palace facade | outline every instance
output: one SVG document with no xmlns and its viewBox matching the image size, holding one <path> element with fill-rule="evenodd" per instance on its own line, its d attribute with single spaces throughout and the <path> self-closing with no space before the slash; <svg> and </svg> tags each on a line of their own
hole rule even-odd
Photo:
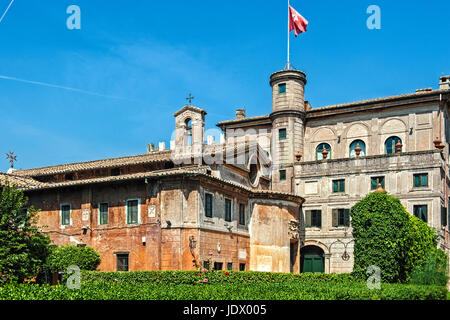
<svg viewBox="0 0 450 320">
<path fill-rule="evenodd" d="M 282 70 L 271 75 L 272 107 L 270 114 L 247 118 L 244 109 L 237 109 L 236 118 L 216 124 L 223 132 L 219 141 L 205 135 L 205 110 L 188 104 L 175 113 L 175 137 L 167 151 L 163 142 L 156 149 L 150 145 L 146 154 L 134 156 L 14 171 L 0 175 L 0 183 L 8 180 L 24 190 L 33 206 L 41 210 L 39 223 L 57 245 L 69 243 L 94 247 L 101 255 L 100 270 L 194 270 L 194 260 L 205 264 L 211 258 L 216 269 L 286 272 L 315 272 L 338 273 L 351 271 L 353 266 L 353 240 L 349 213 L 352 206 L 368 194 L 382 188 L 401 200 L 408 212 L 422 219 L 439 232 L 439 245 L 449 253 L 449 136 L 450 76 L 440 77 L 439 89 L 422 89 L 408 94 L 338 105 L 314 108 L 305 99 L 306 74 L 297 70 Z"/>
</svg>

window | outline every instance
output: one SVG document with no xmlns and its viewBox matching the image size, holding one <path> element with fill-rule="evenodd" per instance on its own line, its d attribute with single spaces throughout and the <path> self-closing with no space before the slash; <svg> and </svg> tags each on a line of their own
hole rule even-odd
<svg viewBox="0 0 450 320">
<path fill-rule="evenodd" d="M 279 181 L 285 181 L 286 179 L 286 170 L 280 170 L 279 173 Z"/>
<path fill-rule="evenodd" d="M 307 211 L 306 212 L 306 219 L 305 227 L 314 227 L 321 228 L 321 210 L 309 210 Z"/>
<path fill-rule="evenodd" d="M 214 262 L 214 270 L 222 270 L 223 268 L 223 263 L 221 262 Z"/>
<path fill-rule="evenodd" d="M 62 205 L 61 206 L 61 225 L 70 225 L 70 220 L 71 206 L 66 204 Z"/>
<path fill-rule="evenodd" d="M 349 215 L 350 211 L 349 209 L 333 209 L 332 211 L 332 215 L 333 227 L 346 227 L 350 226 L 350 219 Z"/>
<path fill-rule="evenodd" d="M 442 206 L 441 209 L 441 226 L 447 226 L 447 208 L 446 208 Z"/>
<path fill-rule="evenodd" d="M 427 222 L 427 205 L 414 205 L 413 208 L 414 215 L 418 218 L 424 221 L 425 222 Z"/>
<path fill-rule="evenodd" d="M 322 143 L 318 145 L 316 149 L 316 160 L 323 160 L 323 151 L 325 148 L 328 152 L 327 159 L 331 159 L 331 147 L 329 144 L 325 143 Z"/>
<path fill-rule="evenodd" d="M 381 184 L 381 186 L 384 190 L 385 186 L 384 177 L 372 177 L 371 180 L 371 190 L 376 190 L 378 188 L 378 184 Z"/>
<path fill-rule="evenodd" d="M 225 221 L 230 222 L 232 221 L 232 201 L 229 199 L 225 199 Z"/>
<path fill-rule="evenodd" d="M 233 271 L 233 263 L 227 263 L 227 270 L 231 271 L 232 269 Z"/>
<path fill-rule="evenodd" d="M 365 156 L 366 154 L 366 148 L 365 143 L 361 140 L 356 140 L 352 142 L 350 146 L 350 150 L 349 154 L 350 158 L 354 158 L 358 155 L 357 154 L 355 150 L 358 146 L 361 149 L 360 152 L 359 156 Z"/>
<path fill-rule="evenodd" d="M 212 218 L 213 216 L 212 196 L 212 194 L 205 193 L 205 216 L 208 217 Z"/>
<path fill-rule="evenodd" d="M 111 171 L 111 176 L 119 176 L 121 172 L 121 169 L 119 168 L 112 168 Z"/>
<path fill-rule="evenodd" d="M 333 192 L 336 193 L 341 192 L 345 192 L 345 179 L 340 179 L 342 180 L 333 180 Z"/>
<path fill-rule="evenodd" d="M 396 153 L 396 145 L 398 142 L 402 143 L 400 138 L 395 136 L 388 138 L 385 143 L 385 153 L 388 154 L 392 154 Z"/>
<path fill-rule="evenodd" d="M 203 263 L 203 267 L 208 270 L 209 270 L 210 266 L 210 262 L 208 261 L 204 261 Z"/>
<path fill-rule="evenodd" d="M 129 271 L 129 254 L 127 253 L 123 253 L 125 254 L 117 254 L 117 271 Z"/>
<path fill-rule="evenodd" d="M 245 263 L 240 263 L 239 266 L 239 271 L 245 271 L 245 267 L 246 267 Z"/>
<path fill-rule="evenodd" d="M 287 136 L 286 129 L 279 129 L 279 140 L 285 140 Z"/>
<path fill-rule="evenodd" d="M 279 84 L 278 87 L 278 92 L 279 94 L 283 94 L 286 93 L 286 83 L 281 83 L 283 84 Z"/>
<path fill-rule="evenodd" d="M 137 200 L 128 200 L 127 203 L 127 224 L 138 224 L 139 205 L 139 201 Z"/>
<path fill-rule="evenodd" d="M 103 203 L 99 204 L 99 225 L 104 225 L 108 224 L 108 214 L 109 208 L 108 203 Z"/>
<path fill-rule="evenodd" d="M 239 224 L 241 225 L 245 225 L 246 221 L 245 223 L 245 205 L 243 204 L 239 204 Z"/>
<path fill-rule="evenodd" d="M 414 187 L 427 187 L 428 185 L 428 174 L 414 174 Z"/>
<path fill-rule="evenodd" d="M 73 173 L 69 173 L 65 175 L 65 180 L 68 181 L 73 181 L 74 179 L 74 175 Z"/>
</svg>

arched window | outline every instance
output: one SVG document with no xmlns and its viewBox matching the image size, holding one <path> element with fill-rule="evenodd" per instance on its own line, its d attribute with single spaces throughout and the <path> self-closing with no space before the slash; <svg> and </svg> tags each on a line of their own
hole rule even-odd
<svg viewBox="0 0 450 320">
<path fill-rule="evenodd" d="M 325 148 L 328 152 L 327 159 L 331 159 L 331 147 L 329 144 L 325 143 L 322 143 L 318 145 L 316 149 L 316 160 L 323 160 L 323 151 Z"/>
<path fill-rule="evenodd" d="M 185 137 L 187 140 L 187 145 L 192 145 L 192 120 L 189 118 L 188 117 L 185 121 L 185 129 L 186 137 Z"/>
<path fill-rule="evenodd" d="M 360 152 L 359 156 L 365 156 L 366 154 L 366 148 L 365 143 L 361 140 L 356 140 L 352 142 L 350 146 L 350 153 L 349 151 L 350 158 L 354 158 L 358 155 L 357 154 L 355 150 L 358 146 L 361 149 Z"/>
<path fill-rule="evenodd" d="M 401 139 L 398 137 L 395 136 L 388 138 L 385 143 L 385 153 L 388 154 L 395 154 L 396 152 L 396 146 L 398 142 L 402 143 Z M 401 152 L 401 149 L 400 150 Z"/>
</svg>

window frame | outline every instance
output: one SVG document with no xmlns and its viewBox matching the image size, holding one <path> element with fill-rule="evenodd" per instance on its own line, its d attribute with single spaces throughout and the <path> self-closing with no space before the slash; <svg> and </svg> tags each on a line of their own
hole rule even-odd
<svg viewBox="0 0 450 320">
<path fill-rule="evenodd" d="M 246 205 L 242 203 L 239 203 L 239 220 L 238 222 L 240 226 L 245 226 L 246 224 Z M 243 208 L 242 212 L 241 209 L 241 208 Z"/>
<path fill-rule="evenodd" d="M 345 193 L 345 179 L 334 179 L 336 180 L 332 180 L 332 187 L 333 193 Z M 335 191 L 335 187 L 337 184 L 337 191 Z M 344 190 L 341 190 L 342 189 Z"/>
<path fill-rule="evenodd" d="M 116 253 L 116 271 L 127 272 L 129 272 L 129 264 L 130 254 L 128 253 Z M 126 257 L 126 270 L 119 270 L 119 262 L 121 258 L 123 258 Z"/>
<path fill-rule="evenodd" d="M 141 200 L 138 198 L 133 198 L 131 199 L 127 199 L 126 202 L 126 224 L 129 225 L 137 225 L 141 224 Z M 137 201 L 137 222 L 135 223 L 130 223 L 129 216 L 129 207 L 128 203 L 132 201 Z"/>
<path fill-rule="evenodd" d="M 98 225 L 108 225 L 109 221 L 109 203 L 107 202 L 101 202 L 99 203 L 98 204 Z M 106 222 L 105 224 L 102 220 L 102 214 L 101 209 L 102 205 L 106 205 L 107 207 L 106 218 Z"/>
<path fill-rule="evenodd" d="M 404 151 L 403 150 L 403 142 L 401 138 L 397 136 L 391 136 L 386 139 L 384 144 L 385 152 L 384 154 L 390 155 L 388 154 L 395 154 L 397 153 L 395 145 L 400 141 L 400 142 L 402 145 L 402 149 L 400 152 Z M 388 150 L 388 140 L 389 142 L 392 138 L 393 141 L 391 147 L 392 150 Z M 393 152 L 388 152 L 388 151 L 392 151 Z M 397 138 L 398 140 L 396 140 Z"/>
<path fill-rule="evenodd" d="M 319 147 L 325 145 L 327 145 L 329 148 L 330 149 L 326 148 L 328 152 L 327 160 L 333 159 L 332 158 L 332 148 L 330 144 L 326 142 L 322 142 L 318 144 L 315 149 L 315 155 L 316 161 L 319 161 L 323 160 L 323 157 L 322 153 L 324 148 L 322 148 L 320 152 L 319 151 Z M 319 154 L 320 153 L 322 157 L 322 159 L 319 159 Z"/>
<path fill-rule="evenodd" d="M 280 183 L 282 181 L 286 181 L 287 179 L 287 173 L 285 169 L 281 169 L 280 171 L 279 169 L 279 179 Z M 282 172 L 284 176 L 282 179 Z"/>
<path fill-rule="evenodd" d="M 278 131 L 278 137 L 280 141 L 282 140 L 286 140 L 287 138 L 287 129 L 285 128 L 279 128 Z M 284 134 L 282 135 L 281 133 L 283 132 Z"/>
<path fill-rule="evenodd" d="M 416 174 L 413 174 L 413 184 L 414 188 L 424 188 L 429 187 L 429 174 L 427 173 L 420 173 Z M 423 185 L 423 177 L 425 177 L 426 183 L 426 185 Z M 416 182 L 416 178 L 419 178 L 419 183 L 417 186 Z"/>
<path fill-rule="evenodd" d="M 376 190 L 378 187 L 378 183 L 380 183 L 378 179 L 381 178 L 382 178 L 382 180 L 381 185 L 384 190 L 385 188 L 385 176 L 373 176 L 375 177 L 370 177 L 371 181 L 371 190 Z M 376 187 L 374 189 L 373 184 L 374 179 L 377 179 Z"/>
<path fill-rule="evenodd" d="M 63 226 L 71 226 L 72 224 L 72 219 L 71 215 L 72 211 L 72 208 L 70 203 L 61 203 L 60 206 L 60 225 Z M 68 217 L 69 223 L 67 224 L 64 223 L 63 208 L 63 207 L 68 206 L 69 208 L 68 212 L 69 216 Z"/>
<path fill-rule="evenodd" d="M 213 218 L 214 214 L 214 197 L 212 193 L 206 192 L 205 191 L 204 209 L 205 213 L 205 217 L 209 218 Z M 210 215 L 208 215 L 207 204 L 207 198 L 210 197 L 211 202 Z"/>
<path fill-rule="evenodd" d="M 322 228 L 322 210 L 320 209 L 312 209 L 308 210 L 305 210 L 305 228 Z M 318 225 L 313 223 L 313 221 L 315 222 L 319 222 Z M 308 220 L 308 218 L 307 215 L 309 214 L 310 216 Z M 317 215 L 320 218 L 318 219 L 317 220 Z M 315 213 L 314 215 L 314 219 L 313 217 L 313 213 Z M 309 219 L 309 224 L 307 222 Z"/>
<path fill-rule="evenodd" d="M 228 222 L 232 222 L 233 220 L 233 200 L 225 197 L 224 200 L 225 206 L 224 221 Z M 229 218 L 228 215 L 228 209 L 227 205 L 229 202 Z"/>
<path fill-rule="evenodd" d="M 413 205 L 413 215 L 418 218 L 425 222 L 426 223 L 428 223 L 428 205 L 426 204 L 420 204 L 418 205 Z M 420 211 L 420 209 L 422 209 L 425 208 L 425 221 L 422 216 L 423 216 L 423 212 L 417 212 L 415 211 Z"/>
<path fill-rule="evenodd" d="M 349 158 L 356 158 L 356 151 L 354 156 L 352 156 L 352 150 L 353 152 L 355 148 L 356 149 L 357 144 L 360 143 L 359 147 L 362 149 L 361 152 L 365 153 L 359 156 L 366 156 L 367 154 L 366 149 L 367 151 L 366 144 L 363 140 L 359 139 L 355 139 L 357 140 L 352 141 L 349 146 Z M 353 145 L 353 149 L 352 147 Z"/>
</svg>

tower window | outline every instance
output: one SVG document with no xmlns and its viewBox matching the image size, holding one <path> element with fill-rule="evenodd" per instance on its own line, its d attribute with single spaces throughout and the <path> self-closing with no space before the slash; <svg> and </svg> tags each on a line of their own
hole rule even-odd
<svg viewBox="0 0 450 320">
<path fill-rule="evenodd" d="M 286 170 L 280 170 L 279 173 L 279 181 L 285 181 L 286 179 Z"/>
<path fill-rule="evenodd" d="M 286 139 L 287 136 L 286 129 L 279 129 L 279 140 L 283 140 Z"/>
<path fill-rule="evenodd" d="M 286 83 L 281 83 L 283 84 L 279 84 L 278 87 L 278 92 L 279 94 L 283 94 L 286 93 Z"/>
</svg>

